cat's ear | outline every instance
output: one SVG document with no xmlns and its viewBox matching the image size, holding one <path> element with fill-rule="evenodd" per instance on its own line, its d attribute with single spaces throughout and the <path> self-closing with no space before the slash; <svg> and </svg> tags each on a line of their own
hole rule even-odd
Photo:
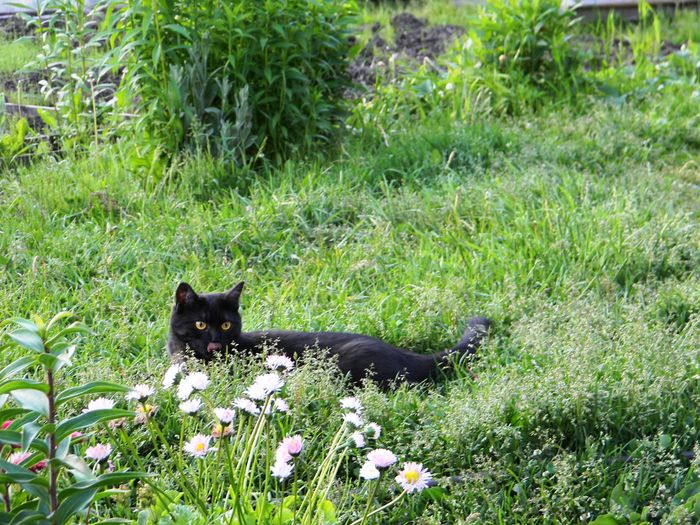
<svg viewBox="0 0 700 525">
<path fill-rule="evenodd" d="M 226 294 L 226 299 L 230 302 L 234 303 L 237 305 L 244 286 L 244 281 L 242 281 L 236 285 L 230 290 Z"/>
<path fill-rule="evenodd" d="M 181 282 L 176 289 L 175 298 L 176 305 L 181 306 L 186 304 L 191 303 L 196 299 L 197 295 L 190 285 L 184 282 Z"/>
</svg>

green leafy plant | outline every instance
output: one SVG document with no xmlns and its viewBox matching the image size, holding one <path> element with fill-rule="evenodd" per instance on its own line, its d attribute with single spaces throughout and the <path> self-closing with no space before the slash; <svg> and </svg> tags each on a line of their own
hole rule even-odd
<svg viewBox="0 0 700 525">
<path fill-rule="evenodd" d="M 62 328 L 61 321 L 72 314 L 63 311 L 45 324 L 41 319 L 11 319 L 19 327 L 8 334 L 10 340 L 31 353 L 15 360 L 0 371 L 0 421 L 4 422 L 0 431 L 0 491 L 4 505 L 0 518 L 1 523 L 44 523 L 54 525 L 66 523 L 102 497 L 104 488 L 139 478 L 146 474 L 126 471 L 106 472 L 104 462 L 99 462 L 91 469 L 76 452 L 76 441 L 80 440 L 80 431 L 102 422 L 134 416 L 131 411 L 111 408 L 87 409 L 77 415 L 67 416 L 67 405 L 89 395 L 108 392 L 123 392 L 129 390 L 117 384 L 99 381 L 62 389 L 58 381 L 61 371 L 70 364 L 76 349 L 76 344 L 68 338 L 72 335 L 86 332 L 86 327 L 78 321 Z"/>
<path fill-rule="evenodd" d="M 139 125 L 155 142 L 169 151 L 200 146 L 203 136 L 212 151 L 263 149 L 266 155 L 280 158 L 296 150 L 308 150 L 313 145 L 330 139 L 343 117 L 343 93 L 350 83 L 346 73 L 347 57 L 351 50 L 350 30 L 355 7 L 352 1 L 268 0 L 261 2 L 222 2 L 207 0 L 198 2 L 133 0 L 123 14 L 127 33 L 121 45 L 121 60 L 128 65 L 128 88 L 141 114 Z"/>
<path fill-rule="evenodd" d="M 91 141 L 97 147 L 105 135 L 111 132 L 110 127 L 103 125 L 116 106 L 117 68 L 111 60 L 114 55 L 107 52 L 118 39 L 121 30 L 116 27 L 119 18 L 115 12 L 115 5 L 105 0 L 101 0 L 89 5 L 84 1 L 60 0 L 51 0 L 38 4 L 36 16 L 22 15 L 28 25 L 36 30 L 34 37 L 41 51 L 27 67 L 41 71 L 44 77 L 40 82 L 41 92 L 47 103 L 59 111 L 54 115 L 43 114 L 46 125 L 58 132 L 63 145 L 69 148 Z"/>
<path fill-rule="evenodd" d="M 20 156 L 31 151 L 32 147 L 27 141 L 27 137 L 32 131 L 26 118 L 13 119 L 9 118 L 5 110 L 5 105 L 4 98 L 0 96 L 0 162 L 6 166 L 13 166 Z"/>
<path fill-rule="evenodd" d="M 498 108 L 510 112 L 515 111 L 525 105 L 537 105 L 546 97 L 557 96 L 571 99 L 579 89 L 581 57 L 579 52 L 572 42 L 572 29 L 577 21 L 572 10 L 561 7 L 557 0 L 493 0 L 480 10 L 474 29 L 470 34 L 473 44 L 470 48 L 475 66 L 473 70 L 474 86 L 487 90 Z"/>
</svg>

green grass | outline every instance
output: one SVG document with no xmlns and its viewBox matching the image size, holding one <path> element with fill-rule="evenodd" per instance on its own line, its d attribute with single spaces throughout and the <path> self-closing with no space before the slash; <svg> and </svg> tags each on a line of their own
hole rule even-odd
<svg viewBox="0 0 700 525">
<path fill-rule="evenodd" d="M 488 122 L 475 127 L 432 125 L 395 137 L 389 147 L 364 148 L 350 140 L 353 154 L 330 164 L 291 163 L 236 190 L 227 172 L 201 158 L 147 180 L 119 160 L 134 154 L 134 144 L 90 158 L 38 165 L 3 175 L 2 317 L 70 308 L 89 323 L 96 333 L 84 342 L 78 377 L 120 376 L 131 381 L 155 379 L 150 370 L 162 370 L 168 311 L 175 284 L 184 278 L 200 290 L 221 290 L 242 278 L 248 282 L 243 302 L 244 326 L 360 331 L 421 351 L 434 351 L 455 342 L 467 316 L 478 313 L 494 317 L 497 327 L 474 370 L 479 379 L 450 380 L 434 389 L 401 388 L 397 393 L 373 394 L 373 407 L 392 448 L 417 456 L 440 476 L 466 475 L 479 481 L 457 485 L 443 504 L 461 516 L 479 511 L 487 522 L 505 514 L 508 523 L 574 519 L 584 493 L 594 514 L 606 510 L 611 488 L 651 460 L 657 434 L 671 434 L 676 451 L 691 450 L 698 437 L 698 271 L 700 255 L 697 221 L 697 147 L 683 142 L 693 133 L 694 115 L 666 123 L 673 106 L 665 100 L 641 109 L 600 106 L 560 127 L 561 113 L 515 122 Z M 523 507 L 509 488 L 533 469 L 538 489 L 534 502 Z M 552 463 L 568 469 L 584 469 L 593 479 L 537 480 Z M 609 466 L 606 462 L 639 442 L 646 443 L 640 463 Z M 639 500 L 653 500 L 663 477 L 651 480 Z M 443 160 L 456 151 L 449 168 Z M 602 468 L 611 479 L 597 479 Z M 678 476 L 679 467 L 662 475 Z M 545 508 L 555 517 L 539 516 Z M 545 449 L 546 461 L 535 458 Z"/>
<path fill-rule="evenodd" d="M 39 47 L 31 41 L 24 39 L 8 41 L 0 40 L 0 80 L 7 76 L 11 76 L 16 72 L 20 71 L 29 63 L 35 60 L 40 51 Z M 26 104 L 36 104 L 41 105 L 45 103 L 44 97 L 40 94 L 38 85 L 28 85 L 24 84 L 20 91 L 16 89 L 2 93 L 4 95 L 7 102 Z"/>
<path fill-rule="evenodd" d="M 423 462 L 446 489 L 395 508 L 375 523 L 587 523 L 609 511 L 634 523 L 634 513 L 646 512 L 651 523 L 689 523 L 672 498 L 697 479 L 700 432 L 700 177 L 699 99 L 693 85 L 682 85 L 635 103 L 592 101 L 584 111 L 555 107 L 514 119 L 475 116 L 470 123 L 456 122 L 442 112 L 420 120 L 399 114 L 396 128 L 345 137 L 339 156 L 322 160 L 294 160 L 256 174 L 228 169 L 208 157 L 187 158 L 168 168 L 141 158 L 138 138 L 83 155 L 39 162 L 0 173 L 0 318 L 71 309 L 95 331 L 83 341 L 71 381 L 111 378 L 130 383 L 158 381 L 166 365 L 165 338 L 174 288 L 183 279 L 202 291 L 224 290 L 244 278 L 243 328 L 357 331 L 426 353 L 454 344 L 470 315 L 481 314 L 495 319 L 495 329 L 470 371 L 462 367 L 438 384 L 379 391 L 370 384 L 359 391 L 370 416 L 384 427 L 382 444 L 407 459 Z M 301 374 L 295 421 L 321 446 L 330 439 L 327 430 L 334 402 L 347 390 L 330 372 L 311 368 Z M 216 376 L 216 396 L 241 390 L 251 371 L 235 369 Z M 152 458 L 153 468 L 170 488 L 169 467 Z M 3 348 L 2 364 L 17 353 Z"/>
<path fill-rule="evenodd" d="M 10 42 L 0 40 L 0 46 L 2 49 L 2 54 L 0 54 L 0 73 L 7 73 L 16 71 L 21 69 L 29 62 L 35 60 L 37 55 L 40 51 L 39 47 L 29 41 L 23 39 Z"/>
</svg>

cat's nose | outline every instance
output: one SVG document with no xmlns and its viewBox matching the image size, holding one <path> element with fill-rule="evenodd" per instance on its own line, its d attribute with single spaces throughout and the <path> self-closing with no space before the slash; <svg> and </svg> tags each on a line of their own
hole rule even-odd
<svg viewBox="0 0 700 525">
<path fill-rule="evenodd" d="M 222 344 L 217 342 L 209 342 L 207 346 L 207 352 L 209 353 L 213 353 L 214 351 L 218 351 L 222 349 Z"/>
</svg>

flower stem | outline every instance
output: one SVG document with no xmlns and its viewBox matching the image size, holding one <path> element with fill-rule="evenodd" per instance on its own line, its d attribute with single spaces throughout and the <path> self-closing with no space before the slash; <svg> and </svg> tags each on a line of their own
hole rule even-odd
<svg viewBox="0 0 700 525">
<path fill-rule="evenodd" d="M 361 524 L 364 524 L 368 518 L 370 511 L 376 492 L 381 481 L 381 475 L 372 486 L 369 493 L 366 508 L 364 514 L 362 518 Z"/>
<path fill-rule="evenodd" d="M 4 489 L 3 494 L 4 503 L 6 512 L 9 513 L 11 512 L 11 508 L 10 493 L 9 485 L 5 485 Z"/>
<path fill-rule="evenodd" d="M 168 455 L 175 460 L 177 469 L 181 475 L 176 477 L 178 483 L 185 492 L 189 492 L 195 503 L 202 513 L 206 514 L 207 510 L 207 505 L 200 499 L 198 494 L 187 482 L 182 463 L 180 454 L 174 454 L 166 438 L 156 423 L 147 415 L 147 421 L 149 430 L 153 429 L 153 433 L 149 431 L 156 453 L 164 464 L 166 464 L 165 460 L 159 450 L 158 445 L 153 435 L 157 435 L 160 439 Z"/>
<path fill-rule="evenodd" d="M 376 514 L 398 502 L 406 493 L 405 489 L 395 498 L 386 504 L 373 511 L 362 518 L 351 523 L 350 525 L 359 525 L 364 523 L 366 519 Z"/>
<path fill-rule="evenodd" d="M 58 467 L 55 461 L 57 445 L 55 431 L 51 431 L 48 436 L 49 446 L 48 464 L 49 468 L 49 487 L 50 507 L 53 514 L 58 508 L 57 486 L 58 472 Z M 55 408 L 55 386 L 53 373 L 49 365 L 47 368 L 47 381 L 49 389 L 47 393 L 49 409 L 48 420 L 48 424 L 55 428 L 56 411 Z M 45 348 L 46 353 L 50 352 L 49 348 Z"/>
</svg>

